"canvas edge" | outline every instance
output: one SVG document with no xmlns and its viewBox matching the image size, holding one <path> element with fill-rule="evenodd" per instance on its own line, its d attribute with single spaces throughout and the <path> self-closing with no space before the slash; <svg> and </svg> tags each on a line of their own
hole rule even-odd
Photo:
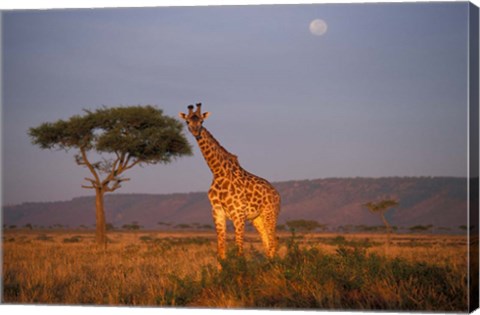
<svg viewBox="0 0 480 315">
<path fill-rule="evenodd" d="M 479 221 L 479 8 L 472 3 L 469 3 L 468 30 L 468 64 L 469 68 L 468 73 L 468 97 L 469 101 L 468 110 L 469 114 L 468 121 L 468 140 L 469 152 L 468 175 L 469 179 L 468 188 L 469 229 L 468 238 L 469 250 L 468 259 L 469 263 L 468 268 L 468 284 L 469 288 L 468 307 L 469 312 L 476 310 L 479 306 L 479 231 L 478 227 Z"/>
</svg>

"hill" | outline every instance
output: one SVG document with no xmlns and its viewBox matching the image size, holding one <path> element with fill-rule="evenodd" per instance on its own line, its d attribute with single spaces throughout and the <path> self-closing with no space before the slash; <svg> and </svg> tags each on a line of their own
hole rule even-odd
<svg viewBox="0 0 480 315">
<path fill-rule="evenodd" d="M 274 184 L 282 197 L 282 206 L 279 223 L 295 219 L 311 219 L 333 227 L 351 225 L 382 225 L 380 218 L 361 206 L 365 203 L 387 197 L 394 197 L 401 202 L 399 206 L 387 212 L 387 217 L 392 225 L 409 227 L 410 226 L 431 224 L 438 227 L 456 228 L 467 223 L 467 182 L 465 178 L 438 177 L 389 177 L 387 178 L 335 178 L 280 182 Z M 106 221 L 118 227 L 135 221 L 146 228 L 158 228 L 158 222 L 177 224 L 208 224 L 213 225 L 209 203 L 206 192 L 194 192 L 163 195 L 147 194 L 107 194 L 105 198 Z M 91 226 L 95 223 L 94 196 L 75 198 L 69 201 L 30 203 L 3 207 L 3 225 L 15 225 L 19 227 L 29 224 L 46 227 L 60 224 L 68 227 Z"/>
</svg>

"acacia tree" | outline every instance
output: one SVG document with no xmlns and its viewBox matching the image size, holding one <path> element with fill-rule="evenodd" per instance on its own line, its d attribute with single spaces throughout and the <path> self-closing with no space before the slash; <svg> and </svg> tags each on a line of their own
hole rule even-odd
<svg viewBox="0 0 480 315">
<path fill-rule="evenodd" d="M 76 115 L 67 120 L 61 120 L 51 123 L 44 123 L 37 127 L 28 129 L 33 144 L 37 145 L 42 149 L 62 149 L 67 151 L 71 149 L 78 150 L 75 156 L 75 160 L 78 165 L 87 168 L 92 177 L 86 177 L 87 185 L 82 185 L 83 188 L 94 190 L 96 195 L 96 238 L 97 244 L 106 246 L 106 225 L 104 209 L 104 193 L 112 192 L 121 187 L 121 183 L 130 179 L 121 176 L 126 171 L 137 165 L 164 163 L 168 163 L 179 156 L 192 154 L 191 147 L 182 131 L 183 125 L 174 118 L 163 115 L 162 110 L 151 106 L 129 106 L 131 107 L 102 108 L 94 111 L 84 110 L 84 116 Z"/>
<path fill-rule="evenodd" d="M 398 201 L 391 199 L 384 199 L 386 200 L 382 200 L 377 203 L 369 202 L 363 205 L 366 207 L 373 213 L 375 213 L 379 214 L 382 220 L 385 225 L 387 233 L 387 245 L 391 244 L 390 243 L 390 236 L 392 228 L 388 222 L 385 217 L 385 213 L 389 208 L 397 206 L 399 204 Z"/>
</svg>

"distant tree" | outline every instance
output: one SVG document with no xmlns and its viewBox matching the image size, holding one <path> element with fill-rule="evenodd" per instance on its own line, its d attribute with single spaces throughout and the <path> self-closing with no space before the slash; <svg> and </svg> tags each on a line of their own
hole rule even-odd
<svg viewBox="0 0 480 315">
<path fill-rule="evenodd" d="M 290 230 L 310 232 L 318 228 L 325 228 L 325 225 L 319 224 L 317 221 L 313 220 L 307 220 L 302 219 L 298 220 L 294 220 L 288 221 L 286 223 Z"/>
<path fill-rule="evenodd" d="M 115 229 L 114 225 L 110 223 L 106 223 L 106 230 L 109 231 L 113 230 Z"/>
<path fill-rule="evenodd" d="M 425 231 L 427 228 L 422 225 L 414 225 L 416 226 L 412 226 L 408 229 L 413 232 L 418 231 Z"/>
<path fill-rule="evenodd" d="M 24 225 L 24 228 L 31 230 L 33 229 L 33 228 L 32 224 L 28 223 Z"/>
<path fill-rule="evenodd" d="M 129 230 L 138 230 L 140 229 L 140 225 L 134 224 L 125 224 L 121 227 L 124 229 Z"/>
<path fill-rule="evenodd" d="M 388 222 L 385 217 L 385 212 L 389 209 L 398 205 L 398 201 L 391 199 L 384 199 L 386 200 L 382 200 L 377 203 L 369 202 L 363 205 L 365 207 L 373 213 L 379 214 L 386 228 L 387 232 L 387 247 L 390 243 L 390 237 L 392 229 L 391 225 Z"/>
<path fill-rule="evenodd" d="M 431 225 L 416 225 L 409 228 L 410 231 L 415 232 L 423 232 L 431 230 L 433 227 L 433 225 L 429 224 Z"/>
<path fill-rule="evenodd" d="M 121 227 L 124 229 L 129 230 L 139 230 L 143 228 L 144 227 L 137 222 L 138 221 L 134 221 L 130 224 L 125 224 Z"/>
<path fill-rule="evenodd" d="M 126 171 L 137 165 L 168 163 L 179 156 L 192 154 L 191 147 L 182 131 L 183 125 L 174 118 L 163 115 L 162 110 L 149 106 L 130 106 L 132 107 L 103 108 L 92 111 L 86 110 L 83 116 L 73 116 L 68 120 L 61 120 L 51 123 L 44 123 L 37 127 L 28 129 L 33 144 L 37 145 L 42 149 L 61 149 L 65 150 L 74 149 L 78 152 L 75 156 L 76 163 L 80 166 L 87 168 L 92 176 L 84 179 L 90 184 L 81 186 L 87 189 L 94 189 L 96 196 L 96 238 L 97 244 L 106 246 L 106 225 L 104 207 L 104 193 L 112 192 L 121 187 L 121 183 L 130 180 L 121 176 Z M 92 151 L 101 156 L 96 162 L 89 155 Z"/>
<path fill-rule="evenodd" d="M 369 232 L 384 232 L 386 231 L 386 227 L 384 225 L 374 226 L 359 225 L 354 227 L 356 231 Z"/>
</svg>

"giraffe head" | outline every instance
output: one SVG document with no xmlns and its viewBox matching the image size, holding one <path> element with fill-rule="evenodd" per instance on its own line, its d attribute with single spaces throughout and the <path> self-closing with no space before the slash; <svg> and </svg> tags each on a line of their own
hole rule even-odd
<svg viewBox="0 0 480 315">
<path fill-rule="evenodd" d="M 179 113 L 179 117 L 185 120 L 187 124 L 189 130 L 192 134 L 194 137 L 198 138 L 200 135 L 201 131 L 203 127 L 202 125 L 204 120 L 209 116 L 209 112 L 207 112 L 201 113 L 201 103 L 196 104 L 197 108 L 194 112 L 194 106 L 189 104 L 188 109 L 188 114 L 186 114 L 182 112 Z"/>
</svg>

